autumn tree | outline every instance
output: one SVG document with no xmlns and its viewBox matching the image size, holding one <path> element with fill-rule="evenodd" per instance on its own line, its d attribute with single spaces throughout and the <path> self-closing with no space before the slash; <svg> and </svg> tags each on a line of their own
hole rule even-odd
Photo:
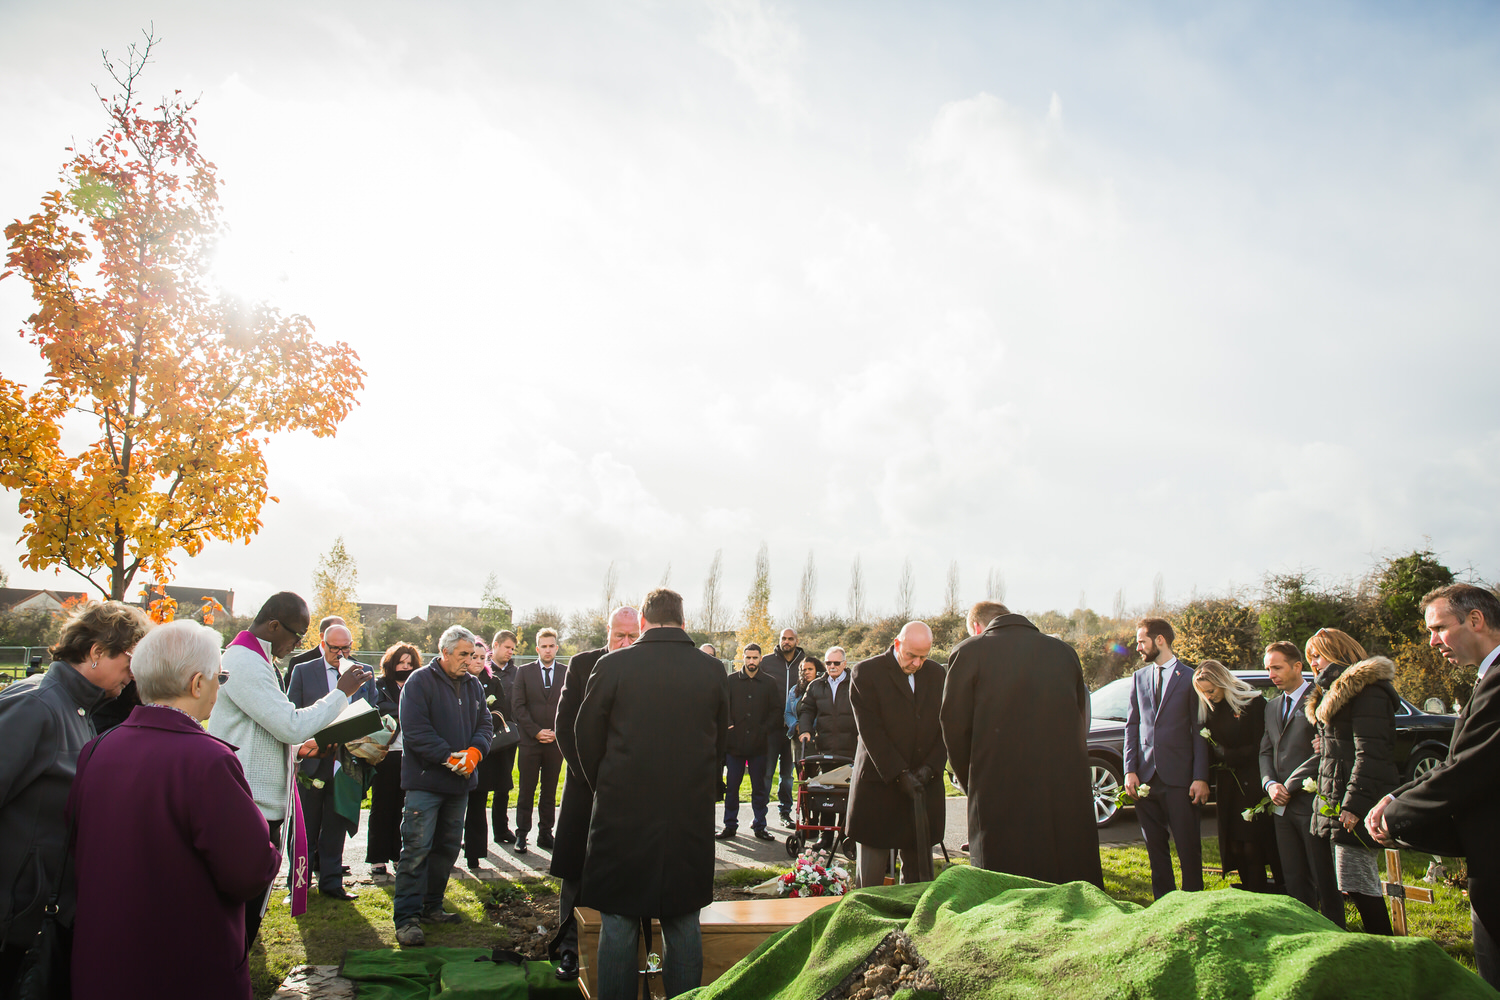
<svg viewBox="0 0 1500 1000">
<path fill-rule="evenodd" d="M 318 566 L 313 578 L 313 596 L 310 603 L 313 627 L 324 617 L 335 616 L 342 618 L 353 637 L 354 649 L 360 649 L 363 636 L 363 628 L 357 600 L 358 574 L 357 565 L 341 537 L 336 538 L 328 552 L 319 558 Z"/>
<path fill-rule="evenodd" d="M 0 486 L 17 491 L 24 523 L 22 565 L 30 569 L 67 568 L 109 598 L 123 599 L 139 569 L 155 580 L 169 580 L 176 552 L 197 555 L 209 540 L 246 540 L 258 531 L 267 494 L 264 446 L 271 433 L 299 430 L 330 437 L 350 411 L 364 375 L 350 346 L 317 342 L 309 319 L 214 293 L 208 275 L 214 249 L 225 228 L 219 217 L 217 168 L 198 150 L 194 102 L 175 92 L 147 111 L 138 86 L 156 40 L 150 33 L 119 65 L 105 57 L 118 92 L 100 97 L 109 125 L 98 139 L 75 151 L 62 170 L 59 188 L 43 195 L 39 211 L 4 228 L 9 248 L 1 278 L 18 275 L 28 283 L 36 307 L 20 333 L 39 350 L 46 368 L 41 386 L 31 390 L 0 375 Z"/>
<path fill-rule="evenodd" d="M 510 628 L 512 623 L 512 608 L 500 589 L 497 575 L 491 572 L 486 579 L 481 597 L 479 619 L 488 631 L 483 637 L 488 641 L 496 631 Z"/>
<path fill-rule="evenodd" d="M 741 626 L 736 635 L 738 648 L 742 649 L 748 644 L 757 643 L 764 652 L 769 652 L 776 644 L 776 634 L 771 622 L 769 608 L 770 589 L 769 578 L 769 558 L 767 545 L 763 542 L 758 551 L 755 564 L 755 576 L 747 598 Z"/>
</svg>

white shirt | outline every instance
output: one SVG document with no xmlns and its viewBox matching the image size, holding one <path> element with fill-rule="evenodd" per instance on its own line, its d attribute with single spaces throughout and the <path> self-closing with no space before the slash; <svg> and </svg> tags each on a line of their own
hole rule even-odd
<svg viewBox="0 0 1500 1000">
<path fill-rule="evenodd" d="M 538 666 L 543 672 L 544 687 L 550 689 L 551 682 L 555 682 L 556 678 L 555 674 L 557 667 L 556 658 L 550 663 L 544 663 L 539 660 L 537 662 Z"/>
<path fill-rule="evenodd" d="M 1291 705 L 1294 710 L 1297 703 L 1311 684 L 1311 680 L 1304 679 L 1302 684 L 1293 692 L 1287 695 Z"/>
<path fill-rule="evenodd" d="M 1478 679 L 1482 680 L 1485 676 L 1488 670 L 1496 661 L 1500 656 L 1500 645 L 1493 649 L 1478 667 Z"/>
<path fill-rule="evenodd" d="M 907 674 L 910 688 L 914 692 L 915 690 L 915 673 Z"/>
<path fill-rule="evenodd" d="M 847 678 L 847 671 L 842 671 L 837 678 L 830 674 L 826 676 L 832 693 L 836 699 L 837 687 Z"/>
<path fill-rule="evenodd" d="M 328 663 L 325 655 L 325 669 L 327 674 L 329 691 L 332 692 L 336 690 L 341 673 L 337 667 Z M 346 700 L 351 703 L 356 695 L 349 695 Z"/>
</svg>

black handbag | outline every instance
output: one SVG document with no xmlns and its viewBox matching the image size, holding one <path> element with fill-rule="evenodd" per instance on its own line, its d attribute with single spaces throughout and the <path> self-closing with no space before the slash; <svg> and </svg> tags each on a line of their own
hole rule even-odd
<svg viewBox="0 0 1500 1000">
<path fill-rule="evenodd" d="M 499 715 L 491 738 L 490 753 L 507 749 L 518 745 L 520 738 L 520 730 L 517 724 Z"/>
</svg>

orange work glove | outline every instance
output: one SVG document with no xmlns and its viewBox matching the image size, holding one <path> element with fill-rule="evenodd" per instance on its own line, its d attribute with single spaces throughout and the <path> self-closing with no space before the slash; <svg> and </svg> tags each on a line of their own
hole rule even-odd
<svg viewBox="0 0 1500 1000">
<path fill-rule="evenodd" d="M 455 772 L 465 776 L 471 775 L 481 759 L 481 755 L 478 749 L 471 747 L 462 753 L 456 753 L 450 756 L 447 761 L 447 766 Z"/>
</svg>

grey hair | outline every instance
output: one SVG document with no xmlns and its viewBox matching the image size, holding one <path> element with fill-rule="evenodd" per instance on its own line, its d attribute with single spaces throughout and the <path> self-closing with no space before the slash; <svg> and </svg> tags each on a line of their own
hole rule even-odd
<svg viewBox="0 0 1500 1000">
<path fill-rule="evenodd" d="M 847 651 L 841 646 L 836 645 L 831 647 L 830 647 L 825 651 L 824 658 L 825 662 L 831 656 L 833 652 L 837 651 L 844 654 L 847 659 Z"/>
<path fill-rule="evenodd" d="M 452 625 L 443 632 L 439 640 L 439 647 L 442 653 L 449 653 L 461 642 L 468 642 L 477 645 L 476 636 L 472 632 L 460 625 Z"/>
<path fill-rule="evenodd" d="M 161 704 L 188 693 L 194 674 L 218 675 L 223 637 L 217 631 L 188 619 L 182 619 L 159 625 L 146 634 L 135 648 L 131 667 L 142 702 L 148 704 Z"/>
</svg>

